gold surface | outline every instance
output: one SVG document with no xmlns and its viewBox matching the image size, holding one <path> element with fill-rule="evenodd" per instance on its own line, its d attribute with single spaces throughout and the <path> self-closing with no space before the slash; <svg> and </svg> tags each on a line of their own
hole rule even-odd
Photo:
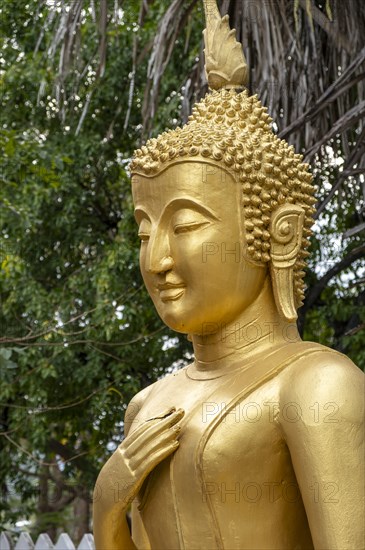
<svg viewBox="0 0 365 550">
<path fill-rule="evenodd" d="M 242 206 L 245 217 L 245 232 L 247 243 L 247 253 L 251 260 L 261 263 L 270 263 L 270 251 L 273 244 L 270 235 L 271 214 L 281 205 L 295 204 L 303 209 L 304 215 L 301 244 L 293 269 L 295 306 L 300 307 L 304 296 L 303 269 L 307 255 L 308 237 L 311 233 L 313 206 L 315 201 L 311 175 L 306 164 L 302 163 L 302 156 L 295 154 L 294 149 L 274 135 L 269 125 L 269 117 L 256 96 L 249 97 L 246 91 L 238 93 L 233 89 L 224 89 L 208 94 L 194 108 L 189 123 L 182 128 L 178 128 L 162 134 L 157 138 L 148 141 L 146 145 L 136 152 L 131 167 L 135 182 L 138 175 L 153 178 L 170 165 L 188 161 L 203 162 L 212 165 L 205 168 L 206 173 L 225 170 L 232 175 L 242 188 Z M 206 180 L 205 172 L 201 177 Z"/>
<path fill-rule="evenodd" d="M 364 480 L 363 375 L 348 358 L 322 345 L 300 341 L 294 321 L 303 296 L 303 276 L 314 203 L 311 174 L 293 149 L 272 134 L 268 116 L 258 100 L 238 90 L 246 77 L 244 56 L 238 50 L 226 18 L 220 19 L 214 0 L 205 3 L 207 21 L 206 46 L 208 83 L 214 90 L 196 106 L 189 124 L 148 142 L 135 156 L 132 166 L 132 189 L 141 244 L 140 265 L 145 285 L 162 320 L 173 330 L 189 335 L 194 349 L 194 362 L 145 389 L 132 400 L 125 415 L 125 439 L 100 472 L 94 492 L 94 531 L 97 550 L 116 549 L 159 549 L 356 550 L 364 549 Z M 132 502 L 132 536 L 125 517 Z M 233 56 L 235 63 L 224 63 Z"/>
<path fill-rule="evenodd" d="M 248 67 L 243 52 L 241 44 L 236 41 L 235 35 L 236 31 L 230 28 L 228 15 L 221 17 L 215 0 L 204 0 L 204 6 L 207 25 L 204 31 L 205 49 L 205 63 L 207 79 L 210 89 L 214 90 L 236 88 L 244 87 L 247 83 Z"/>
</svg>

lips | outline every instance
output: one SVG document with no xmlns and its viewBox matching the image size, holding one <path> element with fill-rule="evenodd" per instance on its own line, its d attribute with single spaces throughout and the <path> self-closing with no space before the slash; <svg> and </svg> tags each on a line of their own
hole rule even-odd
<svg viewBox="0 0 365 550">
<path fill-rule="evenodd" d="M 185 290 L 185 285 L 179 284 L 166 283 L 158 286 L 159 294 L 161 301 L 165 302 L 170 301 L 175 301 L 179 299 L 183 294 Z"/>
</svg>

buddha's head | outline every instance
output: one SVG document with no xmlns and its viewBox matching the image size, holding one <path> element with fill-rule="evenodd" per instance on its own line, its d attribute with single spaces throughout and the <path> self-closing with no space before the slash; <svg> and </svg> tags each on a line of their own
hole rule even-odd
<svg viewBox="0 0 365 550">
<path fill-rule="evenodd" d="M 231 311 L 232 318 L 258 297 L 266 278 L 270 278 L 276 306 L 281 316 L 288 321 L 295 321 L 297 308 L 301 306 L 304 295 L 303 279 L 314 209 L 312 177 L 302 159 L 287 143 L 274 135 L 270 125 L 271 119 L 257 97 L 239 89 L 245 76 L 245 67 L 226 52 L 225 56 L 236 69 L 228 68 L 226 73 L 217 70 L 215 54 L 215 69 L 209 70 L 209 55 L 206 51 L 208 82 L 213 89 L 195 106 L 187 124 L 183 127 L 166 132 L 136 151 L 131 166 L 133 191 L 141 238 L 141 267 L 144 280 L 159 313 L 168 326 L 183 332 L 192 332 L 204 323 L 222 321 L 219 317 L 224 309 Z M 222 28 L 229 28 L 227 19 L 217 16 L 214 28 L 222 34 Z M 189 326 L 188 318 L 193 315 L 197 321 L 194 326 Z M 228 45 L 233 36 L 230 32 L 223 43 Z M 237 41 L 230 49 L 237 54 Z M 189 271 L 184 280 L 184 263 Z M 176 319 L 180 311 L 181 323 Z M 191 284 L 194 291 L 189 295 Z"/>
</svg>

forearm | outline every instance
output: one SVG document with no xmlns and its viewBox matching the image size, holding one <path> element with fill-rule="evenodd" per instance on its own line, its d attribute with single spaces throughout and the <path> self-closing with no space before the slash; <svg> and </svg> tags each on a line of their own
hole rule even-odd
<svg viewBox="0 0 365 550">
<path fill-rule="evenodd" d="M 128 478 L 128 467 L 122 459 L 119 449 L 108 461 L 104 466 L 99 475 L 94 489 L 93 510 L 93 525 L 96 550 L 137 550 L 132 540 L 126 517 L 130 497 L 129 490 L 133 485 L 129 476 Z"/>
<path fill-rule="evenodd" d="M 157 417 L 140 425 L 133 433 L 129 434 L 103 467 L 97 479 L 94 491 L 94 504 L 93 508 L 94 522 L 94 533 L 96 550 L 137 550 L 130 533 L 126 518 L 126 511 L 138 492 L 147 475 L 165 458 L 177 449 L 178 445 L 177 437 L 179 433 L 179 428 L 175 426 L 185 413 L 181 410 L 172 409 Z"/>
<path fill-rule="evenodd" d="M 127 521 L 125 511 L 119 511 L 118 513 L 106 514 L 99 506 L 94 506 L 94 532 L 95 550 L 137 550 L 137 548 L 133 542 Z"/>
</svg>

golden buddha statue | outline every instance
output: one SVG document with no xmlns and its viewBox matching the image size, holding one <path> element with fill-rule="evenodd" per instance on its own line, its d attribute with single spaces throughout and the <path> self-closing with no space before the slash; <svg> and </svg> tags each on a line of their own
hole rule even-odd
<svg viewBox="0 0 365 550">
<path fill-rule="evenodd" d="M 100 472 L 95 491 L 94 530 L 97 550 L 153 549 L 361 550 L 364 546 L 363 498 L 364 494 L 363 405 L 363 374 L 347 357 L 321 345 L 300 340 L 295 322 L 303 297 L 303 277 L 314 204 L 312 178 L 300 155 L 271 132 L 269 115 L 256 96 L 250 97 L 243 88 L 248 71 L 241 47 L 236 41 L 226 18 L 221 18 L 215 2 L 206 0 L 206 71 L 211 92 L 195 106 L 188 124 L 152 139 L 136 153 L 131 166 L 135 213 L 141 240 L 140 263 L 144 281 L 160 317 L 170 328 L 190 336 L 194 350 L 194 362 L 142 390 L 130 403 L 125 418 L 125 439 Z M 125 517 L 132 502 L 132 533 Z"/>
</svg>

